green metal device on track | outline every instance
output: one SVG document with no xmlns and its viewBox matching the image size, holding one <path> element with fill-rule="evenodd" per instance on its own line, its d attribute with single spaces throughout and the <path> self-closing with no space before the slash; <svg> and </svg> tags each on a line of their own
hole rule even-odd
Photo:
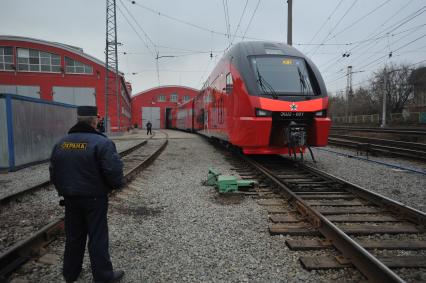
<svg viewBox="0 0 426 283">
<path fill-rule="evenodd" d="M 237 180 L 237 177 L 228 175 L 222 175 L 216 171 L 214 169 L 210 168 L 206 182 L 206 185 L 214 186 L 218 189 L 219 193 L 224 193 L 237 192 L 241 188 L 247 188 L 251 187 L 257 183 L 255 180 Z"/>
</svg>

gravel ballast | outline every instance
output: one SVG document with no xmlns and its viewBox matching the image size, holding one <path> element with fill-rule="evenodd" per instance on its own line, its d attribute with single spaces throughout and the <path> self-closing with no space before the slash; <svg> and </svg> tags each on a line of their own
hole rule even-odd
<svg viewBox="0 0 426 283">
<path fill-rule="evenodd" d="M 353 158 L 350 158 L 320 149 L 313 149 L 317 163 L 306 162 L 311 166 L 327 172 L 364 188 L 383 195 L 387 197 L 422 211 L 426 213 L 426 175 L 394 168 L 383 165 Z M 392 158 L 374 157 L 369 158 L 374 160 L 416 169 L 426 171 L 426 165 L 423 163 L 396 159 Z M 345 154 L 357 155 L 354 151 L 333 147 L 327 147 L 327 149 Z"/>
<path fill-rule="evenodd" d="M 13 193 L 19 192 L 28 188 L 39 184 L 49 180 L 49 171 L 48 169 L 49 165 L 46 161 L 45 163 L 43 163 L 27 167 L 14 172 L 7 172 L 0 174 L 0 198 L 1 198 Z M 146 136 L 139 134 L 137 135 L 129 135 L 120 137 L 120 139 L 114 137 L 114 141 L 118 152 L 121 152 L 136 145 L 146 139 Z"/>
<path fill-rule="evenodd" d="M 257 204 L 256 200 L 249 197 L 233 197 L 229 199 L 219 197 L 215 189 L 201 184 L 211 166 L 223 174 L 235 174 L 221 152 L 210 145 L 202 138 L 190 135 L 188 139 L 170 137 L 168 147 L 156 161 L 110 203 L 109 222 L 111 255 L 115 269 L 123 269 L 126 273 L 122 282 L 322 282 L 333 280 L 361 280 L 359 273 L 351 268 L 337 271 L 307 271 L 302 268 L 298 260 L 301 255 L 328 254 L 331 252 L 292 252 L 286 246 L 284 241 L 290 237 L 278 236 L 271 236 L 268 231 L 268 216 L 266 210 Z M 27 269 L 38 269 L 35 273 L 23 274 L 23 277 L 35 279 L 41 282 L 61 282 L 61 264 L 63 248 L 63 242 L 58 242 L 47 251 L 56 255 L 60 260 L 49 266 L 38 262 L 27 265 Z M 78 282 L 90 282 L 91 278 L 89 261 L 86 253 L 83 274 Z"/>
</svg>

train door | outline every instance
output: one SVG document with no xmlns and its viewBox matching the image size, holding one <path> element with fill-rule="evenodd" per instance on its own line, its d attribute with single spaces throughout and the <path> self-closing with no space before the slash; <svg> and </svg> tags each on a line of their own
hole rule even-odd
<svg viewBox="0 0 426 283">
<path fill-rule="evenodd" d="M 160 107 L 142 107 L 142 128 L 146 129 L 146 124 L 149 120 L 151 122 L 153 130 L 154 129 L 159 129 L 160 127 Z"/>
</svg>

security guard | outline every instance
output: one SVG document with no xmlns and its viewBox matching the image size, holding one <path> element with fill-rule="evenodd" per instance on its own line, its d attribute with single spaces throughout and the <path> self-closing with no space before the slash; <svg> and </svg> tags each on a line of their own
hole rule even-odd
<svg viewBox="0 0 426 283">
<path fill-rule="evenodd" d="M 97 108 L 92 106 L 81 106 L 77 108 L 78 122 L 69 131 L 54 147 L 51 157 L 50 172 L 51 180 L 60 196 L 64 196 L 65 210 L 65 226 L 66 238 L 63 268 L 63 275 L 67 283 L 76 281 L 81 271 L 87 236 L 89 237 L 88 246 L 92 272 L 95 282 L 117 282 L 124 276 L 124 271 L 114 272 L 110 258 L 107 220 L 108 200 L 108 194 L 111 190 L 120 188 L 123 183 L 123 164 L 116 150 L 115 144 L 104 135 L 95 130 L 98 121 L 97 114 Z"/>
</svg>

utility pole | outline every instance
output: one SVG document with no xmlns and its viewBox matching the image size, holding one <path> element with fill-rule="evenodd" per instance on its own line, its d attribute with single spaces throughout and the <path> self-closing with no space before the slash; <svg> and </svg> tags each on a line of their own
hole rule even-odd
<svg viewBox="0 0 426 283">
<path fill-rule="evenodd" d="M 347 81 L 346 94 L 345 113 L 345 118 L 346 122 L 348 122 L 349 108 L 349 99 L 352 95 L 353 90 L 352 89 L 352 66 L 348 66 L 347 69 Z"/>
<path fill-rule="evenodd" d="M 159 65 L 159 53 L 157 50 L 157 54 L 155 60 L 156 58 L 156 68 L 157 76 L 158 86 L 160 86 L 160 80 Z"/>
<path fill-rule="evenodd" d="M 113 92 L 110 88 L 109 75 L 110 72 L 115 72 L 115 77 L 112 78 L 115 79 L 115 92 L 117 100 L 117 114 L 116 112 L 117 120 L 117 126 L 120 130 L 120 120 L 119 97 L 119 83 L 118 62 L 117 35 L 116 12 L 116 0 L 106 0 L 106 41 L 105 54 L 106 58 L 105 63 L 105 130 L 108 134 L 111 120 L 108 120 L 108 110 L 109 96 L 113 94 Z"/>
<path fill-rule="evenodd" d="M 288 13 L 287 36 L 287 44 L 291 46 L 292 44 L 292 4 L 293 0 L 287 0 L 288 6 Z"/>
<path fill-rule="evenodd" d="M 386 91 L 387 93 L 387 88 L 388 74 L 387 69 L 385 66 L 384 73 L 384 80 L 383 85 L 384 83 L 384 88 L 382 98 L 383 99 L 382 104 L 382 122 L 380 127 L 382 128 L 386 127 L 386 108 L 387 98 Z"/>
</svg>

